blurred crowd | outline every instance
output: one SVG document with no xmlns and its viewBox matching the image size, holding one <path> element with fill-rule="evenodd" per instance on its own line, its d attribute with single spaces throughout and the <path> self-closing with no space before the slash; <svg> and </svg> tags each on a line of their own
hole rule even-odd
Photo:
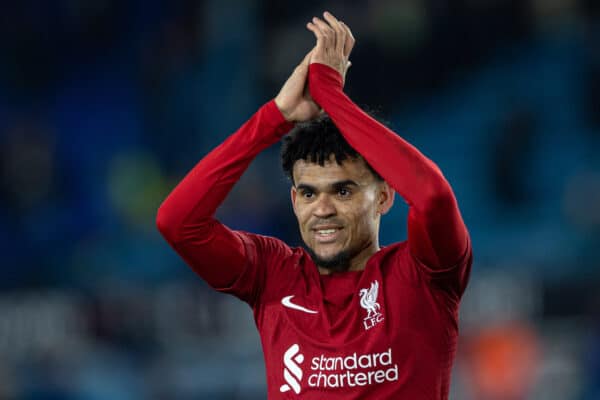
<svg viewBox="0 0 600 400">
<path fill-rule="evenodd" d="M 273 98 L 293 68 L 313 45 L 314 37 L 303 26 L 313 16 L 327 9 L 350 25 L 357 40 L 345 89 L 358 104 L 381 110 L 393 129 L 437 163 L 452 185 L 472 237 L 475 258 L 472 279 L 464 299 L 458 359 L 454 368 L 451 399 L 471 400 L 600 400 L 600 119 L 600 3 L 595 0 L 402 0 L 305 2 L 225 0 L 124 0 L 24 0 L 3 5 L 0 15 L 0 273 L 0 399 L 74 399 L 265 399 L 263 358 L 248 307 L 227 296 L 214 293 L 194 275 L 160 237 L 154 225 L 157 208 L 172 188 L 201 157 L 236 130 L 259 106 Z M 260 155 L 219 210 L 218 217 L 233 228 L 280 237 L 292 245 L 301 245 L 289 199 L 289 185 L 279 167 L 277 145 Z M 382 222 L 382 243 L 406 240 L 406 205 L 401 200 Z"/>
</svg>

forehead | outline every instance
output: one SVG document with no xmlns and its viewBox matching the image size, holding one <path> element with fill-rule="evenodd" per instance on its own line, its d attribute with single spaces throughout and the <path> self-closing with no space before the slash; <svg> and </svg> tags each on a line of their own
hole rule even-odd
<svg viewBox="0 0 600 400">
<path fill-rule="evenodd" d="M 300 159 L 294 163 L 293 170 L 293 177 L 296 185 L 301 183 L 314 185 L 319 184 L 325 185 L 330 183 L 348 180 L 352 180 L 359 184 L 368 184 L 375 180 L 374 176 L 361 157 L 355 158 L 348 158 L 339 165 L 332 154 L 327 162 L 322 166 L 316 163 Z"/>
</svg>

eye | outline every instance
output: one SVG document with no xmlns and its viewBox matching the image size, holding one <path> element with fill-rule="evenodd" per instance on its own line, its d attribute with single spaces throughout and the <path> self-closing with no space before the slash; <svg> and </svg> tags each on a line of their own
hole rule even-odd
<svg viewBox="0 0 600 400">
<path fill-rule="evenodd" d="M 312 191 L 308 190 L 302 190 L 301 192 L 301 196 L 304 198 L 309 199 L 313 197 L 314 193 Z"/>
<path fill-rule="evenodd" d="M 338 191 L 339 196 L 342 197 L 349 197 L 351 195 L 351 191 L 347 188 L 340 188 Z"/>
</svg>

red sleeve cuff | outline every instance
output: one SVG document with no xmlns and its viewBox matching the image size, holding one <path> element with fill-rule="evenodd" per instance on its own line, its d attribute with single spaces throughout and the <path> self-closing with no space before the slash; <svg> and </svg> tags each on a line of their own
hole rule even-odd
<svg viewBox="0 0 600 400">
<path fill-rule="evenodd" d="M 278 134 L 283 135 L 290 131 L 294 126 L 293 122 L 288 122 L 283 115 L 277 106 L 274 99 L 265 104 L 262 108 L 264 118 L 266 123 L 272 126 Z"/>
<path fill-rule="evenodd" d="M 309 82 L 311 89 L 315 86 L 318 88 L 322 85 L 332 85 L 340 89 L 344 88 L 343 87 L 343 79 L 340 73 L 335 69 L 327 65 L 319 63 L 313 63 L 309 65 Z"/>
</svg>

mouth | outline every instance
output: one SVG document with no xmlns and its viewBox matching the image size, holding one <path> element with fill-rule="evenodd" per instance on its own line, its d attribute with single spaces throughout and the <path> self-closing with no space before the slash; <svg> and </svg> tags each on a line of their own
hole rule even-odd
<svg viewBox="0 0 600 400">
<path fill-rule="evenodd" d="M 320 227 L 312 229 L 316 242 L 322 244 L 332 243 L 336 241 L 340 235 L 341 227 Z"/>
</svg>

